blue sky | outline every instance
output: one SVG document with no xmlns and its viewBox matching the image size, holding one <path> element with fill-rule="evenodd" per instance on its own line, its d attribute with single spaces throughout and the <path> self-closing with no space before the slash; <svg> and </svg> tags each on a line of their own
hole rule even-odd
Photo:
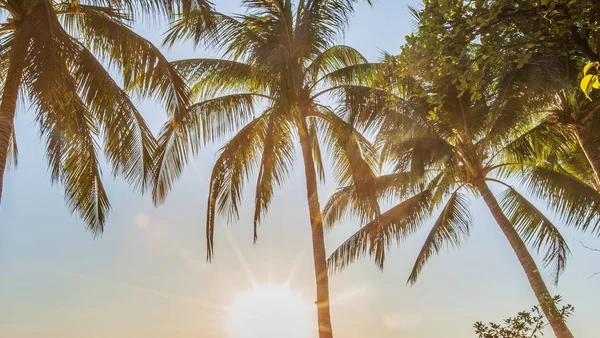
<svg viewBox="0 0 600 338">
<path fill-rule="evenodd" d="M 235 294 L 257 284 L 290 282 L 290 287 L 301 292 L 309 302 L 314 299 L 311 248 L 301 162 L 297 163 L 285 186 L 280 189 L 260 229 L 258 245 L 252 246 L 253 183 L 249 183 L 240 221 L 228 225 L 223 217 L 217 225 L 215 261 L 210 265 L 205 264 L 204 222 L 208 180 L 218 146 L 207 147 L 188 167 L 163 206 L 154 208 L 149 197 L 136 196 L 123 181 L 112 179 L 106 169 L 106 185 L 112 205 L 104 236 L 94 240 L 80 220 L 70 214 L 64 204 L 61 186 L 51 186 L 37 129 L 26 102 L 21 102 L 16 125 L 20 151 L 20 167 L 7 173 L 0 214 L 0 336 L 15 338 L 72 338 L 84 336 L 94 338 L 228 337 L 224 327 L 223 308 L 232 302 Z M 331 278 L 333 322 L 337 337 L 349 338 L 434 337 L 462 338 L 474 336 L 471 325 L 478 320 L 500 320 L 535 304 L 535 300 L 516 258 L 481 201 L 473 198 L 474 222 L 473 233 L 460 250 L 452 250 L 433 258 L 416 285 L 410 288 L 405 282 L 413 262 L 426 235 L 427 227 L 390 251 L 384 272 L 379 272 L 370 260 L 363 260 Z M 568 322 L 577 337 L 592 337 L 596 331 L 599 277 L 588 279 L 595 271 L 600 271 L 600 254 L 583 249 L 576 239 L 600 248 L 600 240 L 565 230 L 573 254 L 559 285 L 550 289 L 576 308 L 575 316 Z M 406 6 L 418 1 L 379 0 L 373 9 L 360 5 L 344 42 L 360 50 L 370 59 L 376 59 L 382 50 L 396 53 L 414 24 Z M 142 100 L 137 104 L 153 129 L 157 131 L 166 119 L 164 110 L 152 100 Z M 351 219 L 327 235 L 327 246 L 330 251 L 360 227 L 357 221 Z M 214 54 L 184 44 L 166 52 L 170 59 L 210 56 Z M 140 27 L 139 32 L 159 45 L 161 40 L 159 28 Z M 237 0 L 214 1 L 222 12 L 235 12 L 239 8 Z M 325 201 L 336 188 L 333 179 L 320 187 L 321 200 Z"/>
</svg>

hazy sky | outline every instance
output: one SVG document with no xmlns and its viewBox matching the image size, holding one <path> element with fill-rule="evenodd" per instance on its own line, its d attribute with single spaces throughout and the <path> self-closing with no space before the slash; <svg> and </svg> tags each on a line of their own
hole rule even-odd
<svg viewBox="0 0 600 338">
<path fill-rule="evenodd" d="M 157 338 L 226 337 L 224 310 L 238 293 L 258 284 L 289 282 L 310 304 L 314 298 L 310 234 L 301 161 L 296 167 L 283 188 L 279 189 L 270 210 L 260 229 L 258 246 L 252 246 L 253 181 L 248 187 L 241 220 L 228 226 L 225 219 L 218 221 L 216 235 L 216 258 L 210 266 L 205 264 L 204 222 L 208 180 L 217 147 L 208 147 L 188 167 L 163 206 L 154 209 L 150 197 L 138 197 L 121 180 L 113 180 L 105 169 L 106 187 L 113 207 L 102 238 L 94 240 L 80 220 L 70 214 L 65 206 L 61 186 L 51 186 L 38 132 L 26 103 L 21 103 L 16 128 L 20 152 L 19 169 L 7 172 L 0 214 L 0 336 L 10 338 Z M 405 283 L 428 227 L 389 252 L 385 272 L 379 272 L 369 259 L 359 262 L 331 279 L 333 323 L 338 338 L 446 337 L 451 338 L 475 337 L 471 325 L 477 320 L 498 321 L 535 304 L 535 299 L 516 258 L 482 202 L 473 199 L 474 221 L 472 235 L 462 248 L 434 257 L 424 270 L 417 285 L 409 288 Z M 576 239 L 600 248 L 600 242 L 588 236 L 564 231 L 573 254 L 558 287 L 550 287 L 576 308 L 576 314 L 569 322 L 574 335 L 581 338 L 597 336 L 597 306 L 600 302 L 600 277 L 588 279 L 595 271 L 600 271 L 600 254 L 584 250 Z M 414 24 L 406 6 L 419 1 L 379 0 L 374 9 L 360 6 L 344 42 L 359 49 L 370 59 L 376 59 L 382 50 L 396 53 Z M 151 99 L 138 106 L 156 132 L 165 120 L 165 111 Z M 330 251 L 360 227 L 354 219 L 327 235 L 327 246 Z M 166 53 L 171 60 L 212 55 L 184 44 Z M 238 11 L 238 0 L 216 0 L 217 8 L 226 12 Z M 320 190 L 321 201 L 326 201 L 336 187 L 331 178 Z M 141 28 L 139 32 L 158 44 L 160 29 Z"/>
</svg>

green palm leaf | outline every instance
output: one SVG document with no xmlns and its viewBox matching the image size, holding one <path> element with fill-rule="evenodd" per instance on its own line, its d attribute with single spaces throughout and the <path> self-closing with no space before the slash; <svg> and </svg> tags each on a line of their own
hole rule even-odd
<svg viewBox="0 0 600 338">
<path fill-rule="evenodd" d="M 320 54 L 306 67 L 306 74 L 309 81 L 316 83 L 318 79 L 325 75 L 342 69 L 350 66 L 368 63 L 365 57 L 352 47 L 343 45 L 337 45 L 331 47 Z"/>
<path fill-rule="evenodd" d="M 257 241 L 257 227 L 262 217 L 267 211 L 273 195 L 274 185 L 281 186 L 284 180 L 288 175 L 293 163 L 295 151 L 293 142 L 291 138 L 293 126 L 288 123 L 282 115 L 273 111 L 270 115 L 265 132 L 260 167 L 257 180 L 255 198 L 254 229 L 254 241 Z"/>
<path fill-rule="evenodd" d="M 242 93 L 229 95 L 207 100 L 191 106 L 187 113 L 174 117 L 163 126 L 158 141 L 159 145 L 156 156 L 156 169 L 154 178 L 153 197 L 155 204 L 163 202 L 173 183 L 181 174 L 191 152 L 195 155 L 205 142 L 216 141 L 222 136 L 238 129 L 252 119 L 256 100 L 263 97 L 250 93 Z"/>
<path fill-rule="evenodd" d="M 509 187 L 503 194 L 500 200 L 500 204 L 509 219 L 525 242 L 530 244 L 539 252 L 545 250 L 544 259 L 545 266 L 552 267 L 556 284 L 565 268 L 570 251 L 566 242 L 554 224 L 549 220 L 530 202 L 515 190 Z"/>
<path fill-rule="evenodd" d="M 261 165 L 260 155 L 264 147 L 266 130 L 269 124 L 269 114 L 264 114 L 249 123 L 243 128 L 229 141 L 222 147 L 212 172 L 210 181 L 207 218 L 207 230 L 206 234 L 208 243 L 207 258 L 210 262 L 213 255 L 213 242 L 215 218 L 217 213 L 225 213 L 231 218 L 237 218 L 244 184 L 251 172 Z"/>
<path fill-rule="evenodd" d="M 188 106 L 188 89 L 179 73 L 152 43 L 137 34 L 129 27 L 119 20 L 107 15 L 103 12 L 90 8 L 85 8 L 79 14 L 79 22 L 78 31 L 82 34 L 87 47 L 94 53 L 116 65 L 121 69 L 125 87 L 129 89 L 135 89 L 141 94 L 147 96 L 156 96 L 162 100 L 171 114 L 182 114 Z"/>
<path fill-rule="evenodd" d="M 575 177 L 567 173 L 558 172 L 544 167 L 537 166 L 533 166 L 525 169 L 525 172 L 520 179 L 520 182 L 526 191 L 536 198 L 545 202 L 552 212 L 556 214 L 565 225 L 584 231 L 589 231 L 597 235 L 600 233 L 600 194 L 592 187 L 579 180 Z"/>
<path fill-rule="evenodd" d="M 432 255 L 441 251 L 444 246 L 451 246 L 457 248 L 459 247 L 463 238 L 469 235 L 470 228 L 472 221 L 472 217 L 469 210 L 469 202 L 465 195 L 460 193 L 458 190 L 451 195 L 437 220 L 434 224 L 417 258 L 411 273 L 408 279 L 408 283 L 413 284 L 415 283 L 423 267 Z"/>
<path fill-rule="evenodd" d="M 368 254 L 375 259 L 376 264 L 383 269 L 386 248 L 391 244 L 394 239 L 398 241 L 417 230 L 417 229 L 430 213 L 431 194 L 431 190 L 425 190 L 402 202 L 383 213 L 379 218 L 372 221 L 364 226 L 349 238 L 332 253 L 328 259 L 328 265 L 331 271 L 338 271 L 343 269 L 354 261 Z"/>
</svg>

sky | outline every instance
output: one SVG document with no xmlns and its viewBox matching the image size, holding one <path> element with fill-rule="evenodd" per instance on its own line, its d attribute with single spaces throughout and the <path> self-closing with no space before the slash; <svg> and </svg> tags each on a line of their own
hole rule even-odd
<svg viewBox="0 0 600 338">
<path fill-rule="evenodd" d="M 252 245 L 253 180 L 247 187 L 239 222 L 228 222 L 224 217 L 217 221 L 215 258 L 212 264 L 205 263 L 204 221 L 209 177 L 218 145 L 207 147 L 190 163 L 163 206 L 154 209 L 150 196 L 138 196 L 122 181 L 111 177 L 105 168 L 105 182 L 112 206 L 104 235 L 95 239 L 64 204 L 62 188 L 51 184 L 38 131 L 27 102 L 20 102 L 16 126 L 20 155 L 19 167 L 6 173 L 0 216 L 0 336 L 14 338 L 129 338 L 198 337 L 233 338 L 227 328 L 227 309 L 239 294 L 257 286 L 287 284 L 311 305 L 314 298 L 314 277 L 302 165 L 299 160 L 283 188 L 278 189 L 268 215 L 260 227 L 258 244 Z M 423 230 L 391 249 L 382 273 L 368 258 L 331 277 L 332 319 L 336 337 L 346 338 L 439 337 L 456 338 L 475 337 L 472 326 L 475 321 L 499 321 L 534 305 L 536 301 L 518 261 L 481 200 L 472 198 L 474 221 L 472 234 L 459 250 L 448 250 L 430 260 L 416 286 L 407 286 L 406 280 L 431 222 L 426 223 Z M 553 294 L 561 294 L 565 302 L 575 306 L 575 315 L 568 321 L 576 337 L 596 337 L 597 313 L 596 304 L 600 304 L 600 277 L 590 278 L 600 267 L 600 253 L 584 249 L 578 241 L 600 248 L 600 240 L 565 229 L 564 234 L 571 248 L 572 256 L 558 286 L 553 286 L 549 272 L 544 274 Z M 371 60 L 376 60 L 383 50 L 397 54 L 406 36 L 415 26 L 406 5 L 416 5 L 418 1 L 379 0 L 373 8 L 360 5 L 343 42 L 360 50 Z M 167 118 L 164 110 L 155 100 L 137 100 L 137 106 L 156 133 Z M 327 233 L 326 246 L 330 252 L 361 225 L 350 217 L 337 228 Z M 184 43 L 164 52 L 171 60 L 218 55 Z M 138 26 L 137 31 L 158 45 L 161 40 L 161 27 Z M 217 8 L 224 12 L 240 12 L 238 0 L 215 0 Z M 331 178 L 320 187 L 320 200 L 325 201 L 336 190 L 335 181 Z"/>
</svg>

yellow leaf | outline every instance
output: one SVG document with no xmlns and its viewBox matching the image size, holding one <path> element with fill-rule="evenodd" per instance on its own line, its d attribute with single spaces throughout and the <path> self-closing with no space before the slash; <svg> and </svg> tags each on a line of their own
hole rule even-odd
<svg viewBox="0 0 600 338">
<path fill-rule="evenodd" d="M 584 68 L 583 71 L 584 75 L 587 75 L 587 73 L 593 66 L 597 66 L 598 64 L 598 62 L 590 62 L 592 63 L 588 63 Z"/>
<path fill-rule="evenodd" d="M 581 89 L 584 93 L 589 94 L 590 90 L 590 86 L 591 82 L 595 77 L 597 81 L 597 76 L 593 75 L 587 75 L 581 80 L 580 87 Z"/>
<path fill-rule="evenodd" d="M 596 77 L 595 81 L 592 83 L 592 87 L 595 89 L 600 89 L 600 78 Z"/>
</svg>

